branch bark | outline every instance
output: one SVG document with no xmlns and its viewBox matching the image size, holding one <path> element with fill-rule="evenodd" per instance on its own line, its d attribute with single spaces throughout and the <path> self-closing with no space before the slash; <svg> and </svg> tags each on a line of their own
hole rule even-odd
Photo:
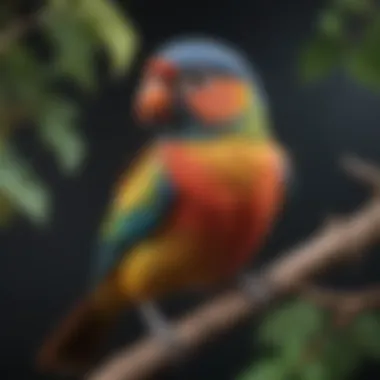
<svg viewBox="0 0 380 380">
<path fill-rule="evenodd" d="M 380 198 L 373 197 L 356 211 L 347 217 L 331 221 L 323 226 L 308 239 L 294 248 L 284 253 L 274 262 L 262 270 L 260 276 L 264 292 L 268 295 L 267 300 L 274 301 L 290 293 L 299 292 L 304 289 L 303 284 L 310 283 L 315 276 L 333 266 L 352 259 L 358 254 L 380 240 Z M 218 297 L 214 300 L 184 318 L 173 326 L 174 332 L 183 348 L 190 353 L 211 339 L 230 329 L 250 316 L 263 310 L 267 304 L 260 299 L 255 302 L 236 290 Z M 119 352 L 86 376 L 86 380 L 140 380 L 149 378 L 175 360 L 172 350 L 161 344 L 158 339 L 147 337 L 134 345 Z M 380 173 L 377 168 L 356 158 L 351 157 L 344 160 L 344 166 L 352 176 L 380 190 Z M 378 293 L 373 293 L 370 298 L 379 304 Z"/>
</svg>

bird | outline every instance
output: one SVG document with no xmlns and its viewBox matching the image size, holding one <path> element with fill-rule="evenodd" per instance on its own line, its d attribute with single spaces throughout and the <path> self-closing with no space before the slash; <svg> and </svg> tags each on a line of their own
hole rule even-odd
<svg viewBox="0 0 380 380">
<path fill-rule="evenodd" d="M 290 159 L 288 150 L 275 135 L 271 122 L 269 101 L 260 77 L 249 61 L 238 49 L 223 41 L 209 37 L 184 37 L 175 38 L 163 44 L 149 56 L 143 66 L 139 83 L 133 97 L 131 111 L 138 125 L 151 131 L 152 139 L 140 150 L 135 159 L 117 181 L 100 229 L 89 277 L 89 286 L 84 295 L 45 340 L 37 356 L 38 366 L 47 370 L 88 368 L 94 362 L 96 354 L 123 311 L 128 308 L 137 308 L 151 333 L 164 338 L 170 336 L 170 324 L 156 304 L 163 297 L 189 290 L 206 290 L 234 279 L 242 278 L 244 272 L 264 245 L 282 211 L 286 196 Z"/>
</svg>

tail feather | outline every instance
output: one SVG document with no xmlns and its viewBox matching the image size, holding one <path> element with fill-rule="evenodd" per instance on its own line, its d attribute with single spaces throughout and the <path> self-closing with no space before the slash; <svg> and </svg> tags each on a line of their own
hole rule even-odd
<svg viewBox="0 0 380 380">
<path fill-rule="evenodd" d="M 88 299 L 81 302 L 66 316 L 58 327 L 46 340 L 37 355 L 37 365 L 40 370 L 46 372 L 55 372 L 76 373 L 86 371 L 96 359 L 102 346 L 120 314 L 120 308 L 116 309 L 100 310 L 97 304 L 92 299 Z"/>
</svg>

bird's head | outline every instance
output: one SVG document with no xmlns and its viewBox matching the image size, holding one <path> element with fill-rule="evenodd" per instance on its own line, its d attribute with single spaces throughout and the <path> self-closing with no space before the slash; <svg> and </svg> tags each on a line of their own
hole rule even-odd
<svg viewBox="0 0 380 380">
<path fill-rule="evenodd" d="M 135 114 L 139 123 L 151 126 L 159 133 L 168 134 L 173 137 L 206 136 L 247 133 L 259 136 L 264 135 L 263 126 L 266 130 L 266 102 L 262 87 L 254 73 L 244 58 L 231 48 L 215 40 L 200 38 L 177 39 L 165 45 L 154 54 L 146 63 L 136 95 L 134 105 Z"/>
</svg>

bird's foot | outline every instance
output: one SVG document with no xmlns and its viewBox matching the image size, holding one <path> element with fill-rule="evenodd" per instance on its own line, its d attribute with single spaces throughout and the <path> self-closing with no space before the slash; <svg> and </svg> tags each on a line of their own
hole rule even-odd
<svg viewBox="0 0 380 380">
<path fill-rule="evenodd" d="M 151 334 L 161 341 L 170 351 L 172 356 L 175 357 L 177 363 L 182 362 L 185 357 L 186 352 L 182 343 L 178 336 L 177 336 L 170 323 L 167 319 L 159 310 L 153 303 L 145 303 L 140 306 L 140 312 L 143 319 Z"/>
<path fill-rule="evenodd" d="M 243 274 L 239 276 L 238 281 L 238 288 L 250 299 L 256 304 L 263 305 L 268 303 L 271 301 L 274 294 L 273 290 L 270 284 L 264 279 L 259 274 Z"/>
</svg>

